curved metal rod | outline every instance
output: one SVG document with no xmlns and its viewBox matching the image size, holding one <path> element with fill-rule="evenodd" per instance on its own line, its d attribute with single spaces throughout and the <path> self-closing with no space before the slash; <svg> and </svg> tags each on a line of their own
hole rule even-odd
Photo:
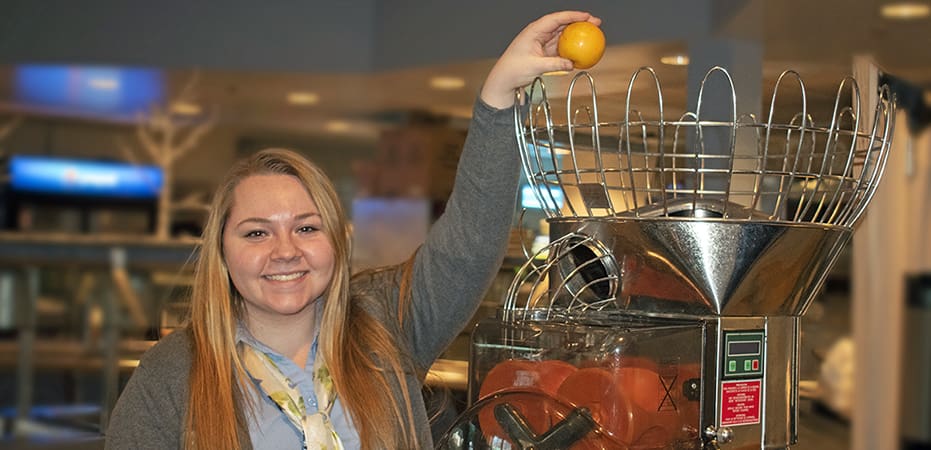
<svg viewBox="0 0 931 450">
<path fill-rule="evenodd" d="M 855 168 L 856 143 L 857 139 L 855 132 L 847 151 L 844 163 L 844 167 L 836 178 L 837 179 L 836 186 L 831 194 L 830 200 L 825 204 L 824 197 L 814 215 L 814 221 L 824 223 L 833 223 L 842 207 L 844 198 L 846 180 L 853 177 L 853 172 Z M 853 108 L 848 106 L 842 109 L 840 114 L 841 118 L 848 117 L 855 121 Z M 834 162 L 834 158 L 840 151 L 832 151 L 832 156 L 830 164 L 833 166 Z M 854 196 L 851 196 L 851 200 L 855 200 Z"/>
<path fill-rule="evenodd" d="M 855 111 L 853 129 L 855 131 L 859 129 L 860 109 L 860 104 L 859 87 L 855 79 L 848 76 L 842 80 L 838 89 L 832 116 L 832 120 L 829 127 L 830 131 L 824 147 L 820 170 L 817 175 L 813 192 L 819 192 L 825 177 L 830 172 L 826 172 L 828 163 L 828 157 L 832 152 L 832 147 L 836 145 L 837 135 L 840 130 L 840 119 L 843 113 L 840 107 L 840 97 L 845 85 L 849 82 L 855 94 L 853 99 L 855 104 L 852 109 Z M 815 199 L 813 194 L 801 209 L 798 217 L 805 217 Z M 851 147 L 850 156 L 854 153 Z"/>
<path fill-rule="evenodd" d="M 531 179 L 528 175 L 528 181 L 532 183 L 535 188 L 534 193 L 548 217 L 558 217 L 560 213 L 557 202 L 551 191 L 551 184 L 563 191 L 563 198 L 568 198 L 558 177 L 558 168 L 555 164 L 555 156 L 556 144 L 552 114 L 542 77 L 537 77 L 531 85 L 530 100 L 532 101 L 535 88 L 539 85 L 541 93 L 541 103 L 539 107 L 543 110 L 546 126 L 546 132 L 549 151 L 554 165 L 554 175 L 556 179 L 552 183 L 548 180 L 544 162 L 541 158 L 542 144 L 536 140 L 536 133 L 537 127 L 534 121 L 536 114 L 531 114 L 529 118 L 530 122 L 529 126 L 532 143 L 532 149 L 522 144 L 522 153 L 533 151 L 537 172 Z M 528 161 L 525 165 L 526 170 L 533 171 Z M 543 190 L 547 191 L 544 196 Z"/>
<path fill-rule="evenodd" d="M 766 174 L 765 166 L 766 160 L 760 147 L 761 137 L 760 125 L 755 114 L 750 113 L 740 115 L 736 127 L 739 129 L 748 129 L 756 134 L 756 157 L 749 157 L 756 162 L 752 169 L 747 169 L 754 177 L 755 181 L 749 193 L 751 195 L 750 210 L 758 210 L 758 206 L 764 179 Z M 745 218 L 749 220 L 752 218 L 752 213 Z"/>
<path fill-rule="evenodd" d="M 705 75 L 700 85 L 696 108 L 696 115 L 699 119 L 697 123 L 699 137 L 701 141 L 701 154 L 706 155 L 701 132 L 702 123 L 700 119 L 703 96 L 705 84 L 713 73 L 721 73 L 725 78 L 730 89 L 732 103 L 731 128 L 729 147 L 731 153 L 730 162 L 724 197 L 725 201 L 729 197 L 733 172 L 734 155 L 736 142 L 736 132 L 737 110 L 737 102 L 736 93 L 733 80 L 728 71 L 720 66 L 714 66 Z M 728 215 L 728 205 L 726 201 L 722 213 L 725 220 Z M 702 180 L 705 180 L 703 175 Z M 701 185 L 704 186 L 704 181 Z"/>
<path fill-rule="evenodd" d="M 852 227 L 857 222 L 875 193 L 886 167 L 892 140 L 892 134 L 895 124 L 895 106 L 896 100 L 888 85 L 883 85 L 880 91 L 874 118 L 873 130 L 870 137 L 867 149 L 871 151 L 875 148 L 876 132 L 881 118 L 885 118 L 883 125 L 883 133 L 879 150 L 875 151 L 876 167 L 868 185 L 864 198 L 855 214 L 848 221 L 848 226 Z"/>
<path fill-rule="evenodd" d="M 571 293 L 573 302 L 579 299 L 580 294 L 587 291 L 594 285 L 602 281 L 618 281 L 617 276 L 609 274 L 603 277 L 588 281 L 584 284 L 575 292 L 569 289 L 567 285 L 571 280 L 580 275 L 585 268 L 599 263 L 607 257 L 602 256 L 587 260 L 575 266 L 569 273 L 564 275 L 561 282 L 556 290 L 558 292 L 564 291 Z M 578 247 L 582 242 L 573 245 L 573 249 Z M 572 303 L 571 301 L 568 309 L 571 309 Z"/>
<path fill-rule="evenodd" d="M 542 208 L 549 216 L 549 212 L 540 192 L 539 185 L 536 172 L 532 169 L 530 158 L 530 149 L 526 140 L 526 134 L 530 133 L 531 145 L 535 152 L 537 143 L 536 143 L 533 119 L 533 106 L 532 102 L 534 90 L 539 85 L 544 99 L 546 98 L 545 89 L 541 78 L 537 77 L 531 84 L 529 93 L 526 98 L 528 103 L 527 108 L 528 114 L 527 118 L 522 117 L 523 105 L 522 89 L 515 89 L 515 99 L 514 112 L 516 137 L 520 147 L 519 155 L 521 159 L 523 172 L 526 179 L 534 188 L 534 194 Z M 523 123 L 527 122 L 527 131 L 524 131 Z"/>
<path fill-rule="evenodd" d="M 628 172 L 632 190 L 631 196 L 633 200 L 634 210 L 639 218 L 639 208 L 636 189 L 634 188 L 636 184 L 634 177 L 632 161 L 632 150 L 630 144 L 630 122 L 631 100 L 634 84 L 641 72 L 647 71 L 653 79 L 657 94 L 657 99 L 659 107 L 659 143 L 661 162 L 664 143 L 664 130 L 662 125 L 664 121 L 664 105 L 661 86 L 658 77 L 653 69 L 649 67 L 640 67 L 631 77 L 628 86 L 625 104 L 625 113 L 623 125 L 623 129 L 626 139 L 626 151 L 628 162 Z M 665 187 L 663 187 L 663 199 L 665 199 Z M 644 136 L 644 143 L 646 143 L 646 136 Z M 642 117 L 639 121 L 643 122 Z M 662 174 L 662 165 L 660 170 Z"/>
<path fill-rule="evenodd" d="M 537 276 L 537 282 L 542 278 L 541 274 L 545 275 L 552 266 L 554 262 L 565 255 L 565 251 L 556 256 L 550 254 L 550 250 L 562 248 L 561 244 L 566 241 L 573 238 L 584 239 L 589 237 L 584 235 L 573 233 L 569 233 L 559 238 L 552 241 L 538 251 L 520 267 L 510 285 L 504 301 L 503 308 L 506 310 L 513 310 L 517 308 L 517 300 L 519 296 L 520 287 L 532 276 Z M 537 259 L 544 255 L 547 255 L 545 264 L 537 265 Z"/>
<path fill-rule="evenodd" d="M 520 241 L 520 245 L 522 254 L 523 254 L 526 260 L 531 258 L 530 251 L 523 236 L 524 236 L 524 223 L 523 225 L 524 216 L 527 210 L 526 208 L 521 208 L 518 220 L 518 234 Z"/>
<path fill-rule="evenodd" d="M 804 83 L 797 71 L 788 70 L 781 73 L 776 82 L 770 103 L 770 107 L 766 125 L 766 133 L 763 154 L 764 165 L 767 160 L 769 153 L 769 145 L 773 124 L 775 107 L 777 95 L 783 79 L 787 76 L 794 76 L 799 85 L 802 100 L 801 123 L 799 126 L 800 135 L 798 148 L 796 150 L 796 159 L 802 150 L 808 116 L 807 109 L 807 94 Z M 780 195 L 777 199 L 773 215 L 779 210 L 779 206 L 784 200 L 784 196 Z M 780 187 L 779 191 L 788 194 L 788 189 L 783 189 L 785 178 L 780 178 Z M 787 135 L 785 156 L 788 157 L 788 146 L 790 142 Z M 783 167 L 784 172 L 787 169 L 785 163 L 788 158 L 784 158 Z M 755 209 L 755 204 L 751 206 Z M 795 117 L 799 117 L 797 113 Z"/>
<path fill-rule="evenodd" d="M 791 120 L 788 127 L 786 127 L 786 141 L 784 146 L 783 163 L 780 175 L 780 182 L 778 188 L 778 194 L 774 212 L 778 212 L 782 208 L 786 208 L 785 220 L 795 221 L 797 217 L 798 206 L 792 214 L 792 218 L 789 217 L 788 204 L 787 198 L 791 192 L 791 188 L 793 181 L 800 178 L 798 170 L 799 161 L 804 151 L 804 140 L 799 137 L 799 143 L 795 153 L 794 160 L 790 166 L 788 162 L 791 154 L 790 149 L 793 131 L 800 129 L 799 120 L 806 121 L 811 124 L 810 128 L 811 144 L 808 150 L 809 155 L 817 145 L 817 132 L 814 127 L 814 122 L 810 115 L 802 116 L 802 113 L 797 113 Z M 771 125 L 769 128 L 776 127 Z"/>
<path fill-rule="evenodd" d="M 582 71 L 575 75 L 571 81 L 568 89 L 567 100 L 567 117 L 571 116 L 572 95 L 577 81 L 581 78 L 585 78 L 589 81 L 592 106 L 591 115 L 591 119 L 592 143 L 597 172 L 601 177 L 601 183 L 608 207 L 607 209 L 613 214 L 615 210 L 612 200 L 607 189 L 607 184 L 601 150 L 596 88 L 594 80 L 588 71 Z M 577 161 L 575 156 L 574 135 L 574 124 L 570 122 L 569 127 L 570 150 L 573 158 L 574 168 L 578 168 Z M 583 203 L 585 203 L 591 217 L 591 209 L 583 199 Z M 577 179 L 580 179 L 577 171 L 576 173 Z"/>
<path fill-rule="evenodd" d="M 848 80 L 851 87 L 853 105 L 846 108 L 855 116 L 850 147 L 848 151 L 848 157 L 842 177 L 851 179 L 851 196 L 848 202 L 842 209 L 838 215 L 839 224 L 845 226 L 851 216 L 859 207 L 858 203 L 862 200 L 866 187 L 863 183 L 870 168 L 868 155 L 861 165 L 859 174 L 854 173 L 856 165 L 857 145 L 860 138 L 860 120 L 862 113 L 861 91 L 858 83 L 851 77 L 846 77 L 842 82 L 837 94 L 836 103 L 840 102 L 841 89 Z M 866 152 L 870 151 L 868 146 Z M 832 130 L 835 128 L 832 123 Z M 873 126 L 875 130 L 875 121 Z"/>
<path fill-rule="evenodd" d="M 637 122 L 640 126 L 641 133 L 640 138 L 642 142 L 642 146 L 641 150 L 643 155 L 643 170 L 646 174 L 643 181 L 645 186 L 642 193 L 634 191 L 631 196 L 635 198 L 638 194 L 643 194 L 645 203 L 648 205 L 654 204 L 652 192 L 653 188 L 649 174 L 654 170 L 650 168 L 649 156 L 648 135 L 646 122 L 639 110 L 634 110 L 633 112 L 637 117 Z M 627 171 L 634 173 L 634 166 L 629 166 Z M 632 157 L 633 154 L 628 155 Z"/>
<path fill-rule="evenodd" d="M 692 170 L 694 173 L 693 183 L 691 196 L 693 200 L 692 203 L 691 214 L 694 215 L 696 209 L 698 194 L 700 186 L 700 169 L 699 165 L 700 157 L 700 153 L 696 152 L 695 157 L 696 161 Z M 689 125 L 694 122 L 697 131 L 700 135 L 700 129 L 698 125 L 698 116 L 692 112 L 688 112 L 683 114 L 675 125 L 674 142 L 674 148 L 677 148 L 676 145 L 678 141 L 679 132 L 681 125 Z M 668 209 L 664 206 L 664 215 L 668 215 Z M 687 122 L 688 118 L 693 119 L 693 122 Z M 687 150 L 684 156 L 689 157 Z M 678 198 L 677 194 L 674 198 Z M 677 186 L 677 193 L 679 190 Z"/>
</svg>

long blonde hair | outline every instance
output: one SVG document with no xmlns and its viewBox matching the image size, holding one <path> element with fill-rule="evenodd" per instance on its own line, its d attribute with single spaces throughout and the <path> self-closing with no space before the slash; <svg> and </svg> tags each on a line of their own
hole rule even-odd
<svg viewBox="0 0 931 450">
<path fill-rule="evenodd" d="M 349 298 L 350 252 L 349 224 L 332 183 L 321 169 L 296 152 L 268 148 L 240 162 L 231 169 L 215 194 L 204 232 L 195 269 L 189 328 L 193 344 L 193 357 L 189 383 L 189 395 L 184 435 L 185 448 L 202 450 L 216 448 L 237 449 L 248 440 L 248 427 L 245 414 L 253 407 L 246 401 L 248 389 L 254 389 L 236 347 L 235 330 L 244 313 L 243 301 L 230 280 L 222 249 L 223 230 L 232 207 L 234 189 L 244 178 L 259 174 L 284 174 L 299 178 L 320 212 L 335 255 L 333 278 L 323 297 L 324 305 L 320 328 L 320 348 L 333 379 L 341 403 L 350 414 L 365 449 L 386 448 L 416 448 L 417 437 L 412 418 L 409 390 L 403 374 L 411 368 L 386 327 Z M 404 288 L 400 308 L 405 309 L 409 290 Z M 400 384 L 399 394 L 389 388 L 392 378 Z"/>
</svg>

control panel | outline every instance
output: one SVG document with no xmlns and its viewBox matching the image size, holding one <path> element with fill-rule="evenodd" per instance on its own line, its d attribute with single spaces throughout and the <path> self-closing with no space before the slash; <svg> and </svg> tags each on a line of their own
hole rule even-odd
<svg viewBox="0 0 931 450">
<path fill-rule="evenodd" d="M 727 379 L 734 378 L 753 378 L 762 377 L 764 372 L 765 334 L 761 329 L 757 331 L 733 331 L 725 332 L 724 339 L 723 378 Z"/>
</svg>

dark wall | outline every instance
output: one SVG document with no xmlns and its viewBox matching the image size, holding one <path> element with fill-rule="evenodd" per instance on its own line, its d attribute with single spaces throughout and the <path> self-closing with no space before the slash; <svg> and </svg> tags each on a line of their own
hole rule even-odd
<svg viewBox="0 0 931 450">
<path fill-rule="evenodd" d="M 27 62 L 73 62 L 170 67 L 199 67 L 249 70 L 356 72 L 388 69 L 479 58 L 493 58 L 523 25 L 547 12 L 568 8 L 588 10 L 603 18 L 608 43 L 680 39 L 708 33 L 713 0 L 664 0 L 648 1 L 582 0 L 570 3 L 551 0 L 524 1 L 476 0 L 464 2 L 433 2 L 425 0 L 354 0 L 345 2 L 296 0 L 269 2 L 238 0 L 219 2 L 195 2 L 180 0 L 149 2 L 129 2 L 117 0 L 4 0 L 0 17 L 0 64 Z"/>
</svg>

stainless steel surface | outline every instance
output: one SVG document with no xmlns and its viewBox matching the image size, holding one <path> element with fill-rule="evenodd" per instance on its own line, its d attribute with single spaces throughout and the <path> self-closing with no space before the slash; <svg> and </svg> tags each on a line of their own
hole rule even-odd
<svg viewBox="0 0 931 450">
<path fill-rule="evenodd" d="M 792 387 L 798 384 L 798 367 L 794 349 L 798 346 L 798 329 L 796 317 L 770 316 L 766 317 L 718 317 L 706 323 L 704 349 L 706 353 L 706 370 L 702 375 L 706 385 L 703 394 L 703 404 L 714 404 L 716 408 L 703 408 L 703 423 L 712 424 L 712 429 L 717 431 L 728 430 L 728 438 L 726 442 L 717 437 L 717 443 L 722 444 L 722 448 L 780 448 L 796 443 L 798 438 L 796 392 Z M 719 422 L 720 411 L 724 408 L 721 393 L 715 386 L 727 377 L 724 371 L 726 357 L 724 335 L 726 331 L 763 330 L 766 336 L 764 366 L 769 368 L 762 377 L 762 392 L 765 407 L 761 407 L 760 423 L 737 426 L 721 426 Z"/>
<path fill-rule="evenodd" d="M 764 378 L 765 406 L 763 410 L 763 448 L 777 448 L 798 443 L 798 415 L 797 410 L 798 388 L 798 363 L 799 329 L 797 316 L 774 315 L 766 317 L 765 329 L 766 335 L 767 358 L 766 365 L 771 370 L 767 370 Z"/>
<path fill-rule="evenodd" d="M 781 224 L 777 222 L 736 222 L 724 220 L 661 218 L 657 219 L 592 218 L 588 219 L 550 219 L 550 231 L 553 236 L 570 237 L 555 240 L 549 249 L 554 259 L 550 273 L 550 289 L 546 294 L 519 300 L 519 306 L 534 308 L 557 306 L 600 310 L 608 307 L 638 311 L 646 314 L 723 315 L 741 316 L 801 314 L 816 291 L 838 252 L 850 237 L 849 231 L 843 228 L 805 224 Z M 577 286 L 585 285 L 588 293 L 579 293 Z M 580 270 L 568 270 L 567 265 Z"/>
</svg>

